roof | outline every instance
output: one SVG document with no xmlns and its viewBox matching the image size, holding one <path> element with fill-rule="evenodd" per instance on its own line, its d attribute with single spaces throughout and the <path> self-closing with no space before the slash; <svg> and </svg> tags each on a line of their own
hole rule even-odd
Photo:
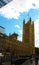
<svg viewBox="0 0 39 65">
<path fill-rule="evenodd" d="M 18 34 L 14 32 L 13 34 L 9 35 L 9 37 L 14 36 L 18 36 Z"/>
<path fill-rule="evenodd" d="M 14 32 L 13 35 L 18 36 L 18 34 Z"/>
</svg>

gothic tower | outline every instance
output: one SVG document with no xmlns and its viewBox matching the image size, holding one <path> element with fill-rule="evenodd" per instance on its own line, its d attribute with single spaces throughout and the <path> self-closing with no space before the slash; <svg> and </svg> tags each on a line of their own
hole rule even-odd
<svg viewBox="0 0 39 65">
<path fill-rule="evenodd" d="M 22 40 L 28 47 L 27 52 L 28 50 L 30 54 L 35 54 L 34 41 L 34 23 L 31 19 L 31 17 L 27 23 L 26 24 L 24 19 L 23 21 L 23 40 Z"/>
</svg>

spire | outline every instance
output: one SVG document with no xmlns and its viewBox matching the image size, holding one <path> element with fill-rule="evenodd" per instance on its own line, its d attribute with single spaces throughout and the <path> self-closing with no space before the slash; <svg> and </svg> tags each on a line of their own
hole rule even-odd
<svg viewBox="0 0 39 65">
<path fill-rule="evenodd" d="M 23 26 L 25 23 L 25 18 L 23 21 Z"/>
<path fill-rule="evenodd" d="M 33 22 L 30 16 L 29 21 L 32 25 L 33 23 Z"/>
<path fill-rule="evenodd" d="M 32 21 L 30 16 L 29 21 L 31 22 Z"/>
</svg>

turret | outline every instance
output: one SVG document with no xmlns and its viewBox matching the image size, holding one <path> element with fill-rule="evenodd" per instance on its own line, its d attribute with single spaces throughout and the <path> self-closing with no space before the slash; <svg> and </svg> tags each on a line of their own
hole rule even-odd
<svg viewBox="0 0 39 65">
<path fill-rule="evenodd" d="M 14 32 L 13 34 L 13 38 L 16 40 L 17 40 L 17 36 L 19 35 Z"/>
<path fill-rule="evenodd" d="M 18 34 L 16 34 L 15 32 L 9 36 L 11 40 L 12 39 L 13 41 L 13 39 L 17 40 L 17 38 Z"/>
</svg>

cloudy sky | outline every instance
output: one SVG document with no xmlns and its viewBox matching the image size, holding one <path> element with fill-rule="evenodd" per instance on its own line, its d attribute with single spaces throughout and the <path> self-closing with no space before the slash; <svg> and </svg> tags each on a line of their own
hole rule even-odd
<svg viewBox="0 0 39 65">
<path fill-rule="evenodd" d="M 11 2 L 1 8 L 0 9 L 0 26 L 3 26 L 5 28 L 5 32 L 8 36 L 10 32 L 11 34 L 15 32 L 18 33 L 19 36 L 18 37 L 19 40 L 22 40 L 22 34 L 23 24 L 23 20 L 24 18 L 27 23 L 27 20 L 31 17 L 34 22 L 35 26 L 34 24 L 35 29 L 34 27 L 35 31 L 35 46 L 38 47 L 39 47 L 39 0 L 12 0 Z"/>
</svg>

